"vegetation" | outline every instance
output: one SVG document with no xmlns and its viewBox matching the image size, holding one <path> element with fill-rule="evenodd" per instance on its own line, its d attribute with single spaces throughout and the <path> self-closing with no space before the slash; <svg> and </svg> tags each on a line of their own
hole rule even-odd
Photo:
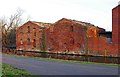
<svg viewBox="0 0 120 77">
<path fill-rule="evenodd" d="M 4 63 L 2 65 L 3 68 L 2 73 L 2 75 L 5 77 L 7 76 L 5 75 L 9 75 L 9 77 L 14 77 L 11 75 L 30 75 L 28 72 L 22 69 L 19 69 L 12 66 L 8 64 Z"/>
<path fill-rule="evenodd" d="M 104 65 L 115 66 L 119 66 L 119 64 L 107 63 L 100 63 L 94 62 L 82 61 L 70 60 L 57 59 L 53 58 L 46 58 L 38 57 L 28 56 L 24 56 L 27 58 L 36 58 L 44 60 L 49 60 L 61 62 L 67 62 L 80 64 L 97 64 Z M 13 56 L 17 56 L 19 55 L 15 55 Z"/>
<path fill-rule="evenodd" d="M 114 66 L 118 66 L 118 64 L 105 63 L 101 63 L 93 62 L 81 61 L 69 60 L 56 59 L 52 58 L 39 58 L 45 60 L 50 60 L 62 62 L 69 62 L 81 64 L 98 64 L 105 65 Z"/>
<path fill-rule="evenodd" d="M 2 33 L 1 37 L 2 35 L 2 47 L 15 47 L 16 40 L 15 42 L 16 36 L 16 31 L 17 27 L 21 25 L 25 22 L 22 17 L 24 11 L 22 9 L 18 8 L 16 11 L 16 13 L 11 15 L 10 17 L 4 17 L 6 16 L 0 17 L 0 28 L 2 28 L 1 33 Z"/>
<path fill-rule="evenodd" d="M 41 51 L 45 52 L 45 34 L 44 30 L 42 30 L 42 34 L 41 45 L 40 44 Z"/>
</svg>

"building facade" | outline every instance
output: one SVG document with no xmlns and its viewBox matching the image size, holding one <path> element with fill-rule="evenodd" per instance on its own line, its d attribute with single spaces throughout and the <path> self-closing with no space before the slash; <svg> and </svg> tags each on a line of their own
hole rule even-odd
<svg viewBox="0 0 120 77">
<path fill-rule="evenodd" d="M 105 29 L 98 27 L 86 22 L 79 21 L 63 18 L 60 20 L 52 24 L 48 23 L 44 23 L 40 22 L 29 21 L 22 26 L 17 29 L 16 34 L 16 49 L 19 50 L 25 50 L 44 51 L 60 53 L 71 53 L 78 54 L 95 55 L 114 56 L 119 56 L 120 44 L 120 30 L 119 32 L 120 26 L 120 17 L 119 13 L 120 9 L 120 5 L 116 6 L 118 7 L 113 8 L 112 13 L 112 32 L 107 32 Z"/>
<path fill-rule="evenodd" d="M 120 5 L 116 6 L 116 7 L 112 9 L 112 36 L 113 38 L 112 39 L 113 43 L 117 43 L 115 44 L 120 43 L 120 13 L 119 15 L 120 11 Z"/>
<path fill-rule="evenodd" d="M 36 50 L 40 51 L 41 49 L 42 39 L 45 37 L 42 36 L 44 31 L 44 28 L 47 28 L 49 25 L 49 23 L 45 23 L 32 21 L 28 21 L 28 22 L 19 27 L 16 31 L 16 49 L 19 50 Z"/>
<path fill-rule="evenodd" d="M 81 53 L 85 54 L 87 51 L 87 47 L 88 37 L 91 38 L 91 37 L 95 37 L 97 36 L 97 32 L 102 31 L 104 31 L 104 29 L 102 29 L 98 28 L 93 25 L 89 23 L 78 21 L 64 18 L 60 20 L 50 26 L 46 31 L 46 47 L 47 49 L 45 50 L 56 52 L 61 52 L 76 53 Z"/>
</svg>

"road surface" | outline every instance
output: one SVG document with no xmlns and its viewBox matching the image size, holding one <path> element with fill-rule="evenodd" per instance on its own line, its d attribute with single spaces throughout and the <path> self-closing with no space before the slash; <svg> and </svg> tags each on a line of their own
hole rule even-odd
<svg viewBox="0 0 120 77">
<path fill-rule="evenodd" d="M 7 63 L 11 64 L 16 67 L 21 68 L 26 70 L 30 73 L 34 75 L 118 75 L 118 66 L 110 66 L 106 65 L 94 64 L 79 64 L 75 63 L 63 62 L 48 60 L 44 60 L 39 58 L 33 58 L 21 56 L 16 56 L 4 54 L 2 54 L 2 59 L 3 63 Z"/>
</svg>

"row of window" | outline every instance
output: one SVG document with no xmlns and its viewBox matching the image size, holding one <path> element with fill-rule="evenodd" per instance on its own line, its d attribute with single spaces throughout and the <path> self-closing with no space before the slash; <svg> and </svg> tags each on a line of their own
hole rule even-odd
<svg viewBox="0 0 120 77">
<path fill-rule="evenodd" d="M 33 28 L 34 36 L 36 36 L 36 28 Z M 28 26 L 27 29 L 27 33 L 30 33 L 30 26 Z M 22 27 L 20 33 L 23 33 L 23 29 Z M 43 29 L 40 29 L 40 33 L 41 31 Z"/>
<path fill-rule="evenodd" d="M 36 47 L 36 41 L 37 40 L 33 39 L 33 46 Z M 27 38 L 27 45 L 30 45 L 30 38 Z M 23 44 L 23 40 L 21 39 L 20 38 L 20 43 Z"/>
<path fill-rule="evenodd" d="M 74 27 L 72 26 L 70 26 L 70 32 L 73 32 L 74 31 Z M 27 33 L 30 33 L 30 26 L 28 26 L 27 29 Z M 34 34 L 35 37 L 36 35 L 36 28 L 33 28 Z M 55 27 L 51 27 L 50 30 L 50 32 L 53 32 L 53 28 Z M 23 28 L 21 28 L 21 32 L 19 33 L 23 33 Z M 42 30 L 41 28 L 40 31 Z"/>
</svg>

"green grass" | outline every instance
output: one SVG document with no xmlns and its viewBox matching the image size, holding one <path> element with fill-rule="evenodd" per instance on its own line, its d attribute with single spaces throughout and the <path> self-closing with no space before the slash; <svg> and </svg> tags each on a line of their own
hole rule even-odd
<svg viewBox="0 0 120 77">
<path fill-rule="evenodd" d="M 38 57 L 28 56 L 24 56 L 27 58 L 36 58 L 44 60 L 49 60 L 61 62 L 67 62 L 80 64 L 97 64 L 110 66 L 120 66 L 119 64 L 106 63 L 101 63 L 93 62 L 81 61 L 69 60 L 58 59 L 52 58 L 46 58 Z M 18 56 L 20 55 L 16 55 L 12 54 L 14 56 Z M 9 55 L 9 54 L 8 53 L 8 55 Z M 10 55 L 11 55 L 11 54 L 10 53 Z"/>
<path fill-rule="evenodd" d="M 11 65 L 4 63 L 2 65 L 2 75 L 5 77 L 7 76 L 5 75 L 9 75 L 9 77 L 12 77 L 14 75 L 21 75 L 19 76 L 24 75 L 30 75 L 28 72 L 22 69 L 17 69 L 19 68 L 14 67 Z"/>
<path fill-rule="evenodd" d="M 2 76 L 2 63 L 0 63 L 0 77 Z"/>
<path fill-rule="evenodd" d="M 98 64 L 103 65 L 116 66 L 120 66 L 118 64 L 106 63 L 101 63 L 93 62 L 81 61 L 69 60 L 56 59 L 52 58 L 41 58 L 39 59 L 47 60 L 51 60 L 61 62 L 68 62 L 72 63 L 85 64 Z"/>
</svg>

